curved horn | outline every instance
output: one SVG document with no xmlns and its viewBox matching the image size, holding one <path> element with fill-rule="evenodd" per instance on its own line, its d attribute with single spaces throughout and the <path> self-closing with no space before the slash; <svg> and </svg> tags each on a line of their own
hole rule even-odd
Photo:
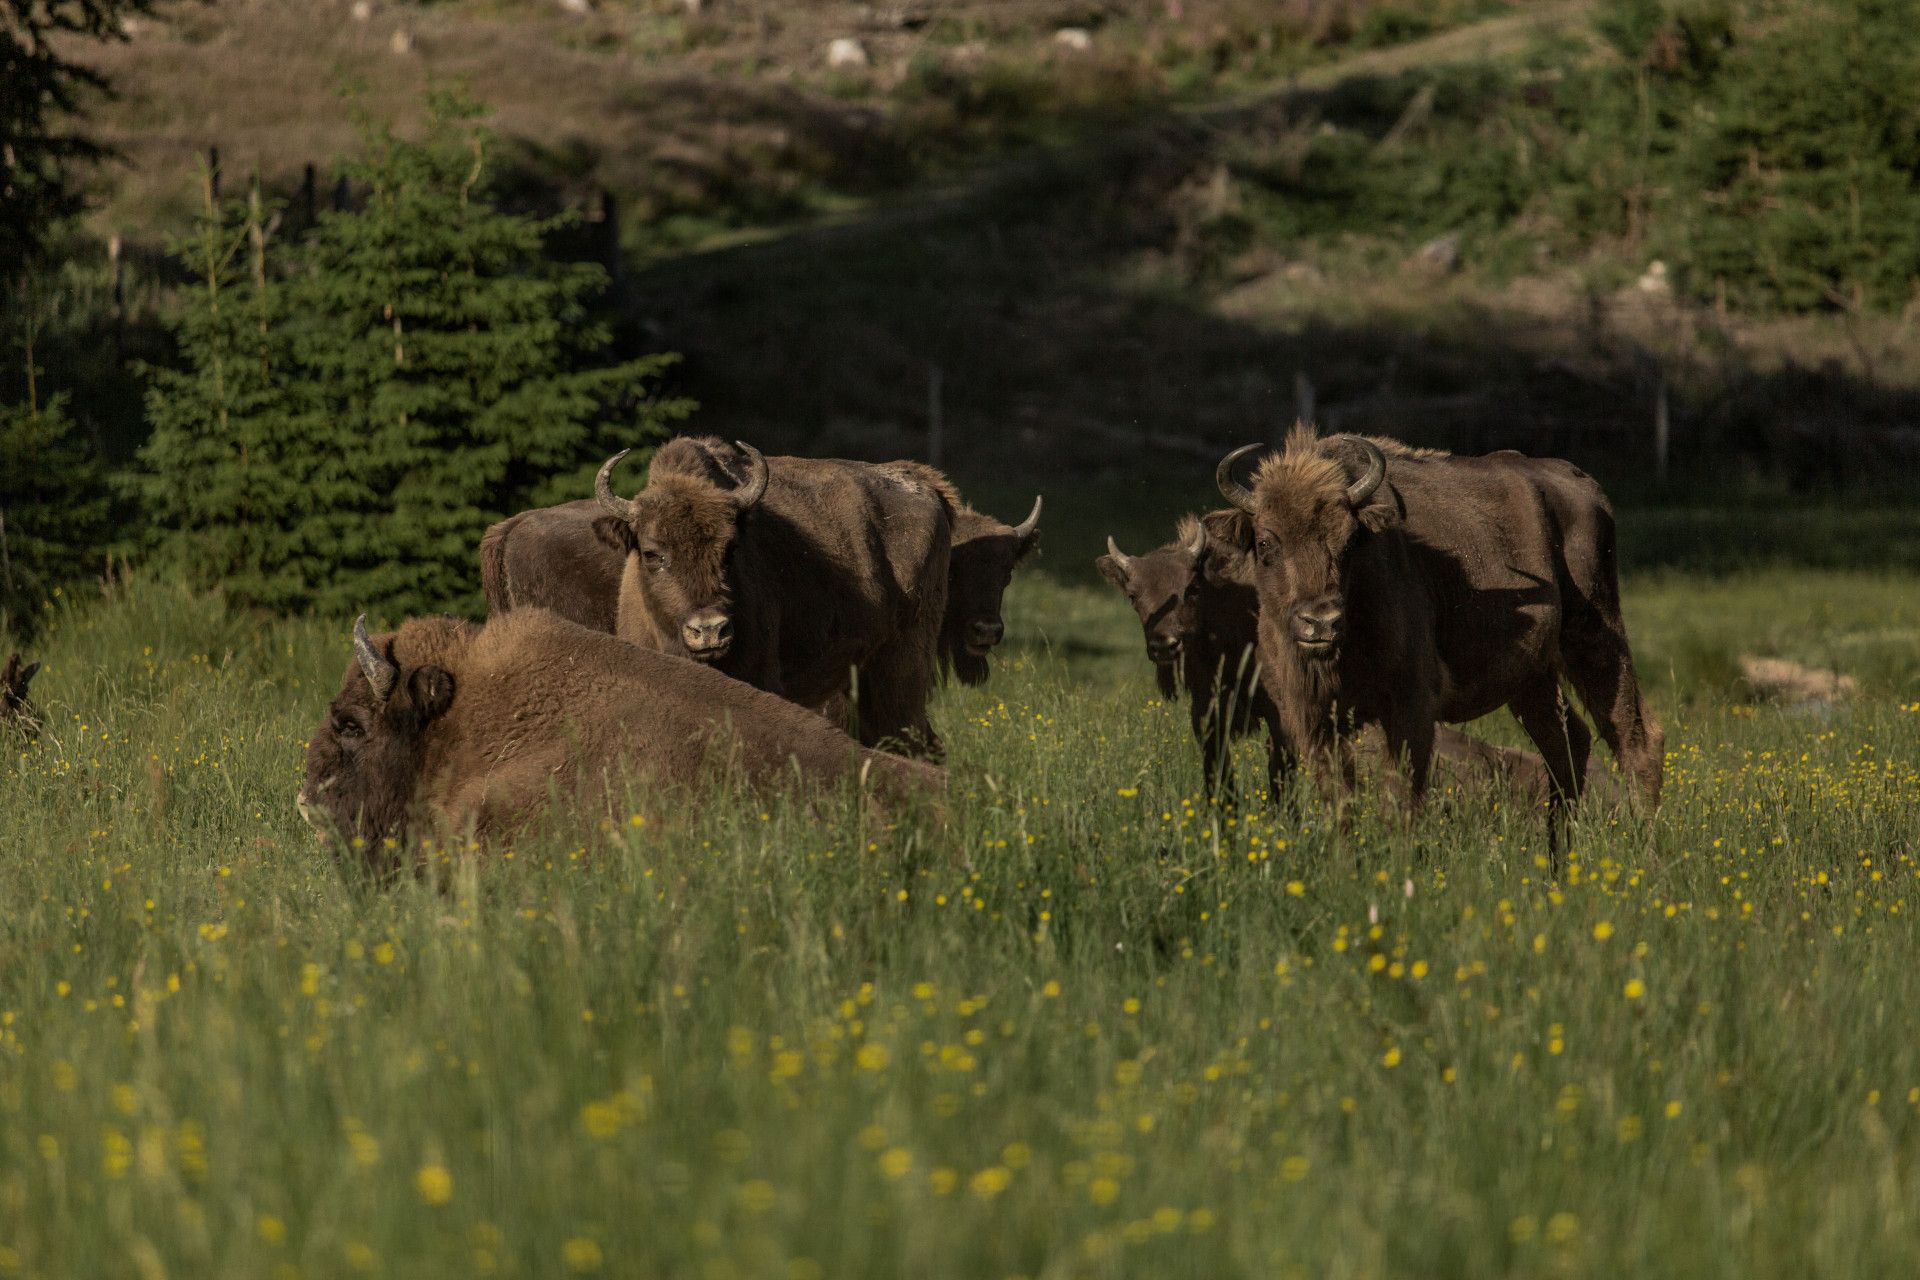
<svg viewBox="0 0 1920 1280">
<path fill-rule="evenodd" d="M 1207 540 L 1207 532 L 1204 524 L 1196 521 L 1194 534 L 1188 543 L 1184 544 L 1182 548 L 1192 560 L 1198 561 L 1205 551 Z"/>
<path fill-rule="evenodd" d="M 1043 500 L 1042 496 L 1037 495 L 1031 511 L 1024 520 L 1013 528 L 1014 535 L 1021 543 L 1031 539 L 1036 532 L 1042 514 Z"/>
<path fill-rule="evenodd" d="M 399 673 L 397 667 L 378 651 L 368 635 L 365 613 L 356 618 L 353 630 L 353 643 L 357 659 L 378 700 L 385 701 L 391 693 Z"/>
<path fill-rule="evenodd" d="M 741 441 L 735 441 L 735 445 L 747 456 L 749 470 L 746 481 L 733 491 L 736 504 L 743 509 L 754 507 L 764 496 L 770 477 L 769 466 L 763 454 L 752 446 Z"/>
<path fill-rule="evenodd" d="M 1362 452 L 1366 460 L 1366 466 L 1363 472 L 1346 490 L 1346 499 L 1349 505 L 1356 508 L 1365 503 L 1376 491 L 1386 474 L 1386 462 L 1382 451 L 1370 441 L 1358 436 L 1340 435 L 1332 439 L 1355 447 Z"/>
<path fill-rule="evenodd" d="M 1124 573 L 1130 568 L 1131 558 L 1119 549 L 1113 537 L 1109 535 L 1107 539 L 1107 553 Z"/>
<path fill-rule="evenodd" d="M 630 500 L 619 498 L 612 490 L 610 478 L 615 467 L 631 450 L 623 450 L 615 454 L 604 463 L 596 476 L 594 493 L 601 506 L 612 513 L 623 518 L 630 518 L 632 505 Z"/>
<path fill-rule="evenodd" d="M 1260 444 L 1249 444 L 1236 449 L 1224 457 L 1216 469 L 1216 484 L 1223 497 L 1236 507 L 1248 512 L 1252 511 L 1253 495 L 1246 487 L 1233 478 L 1233 471 L 1241 459 L 1265 448 Z"/>
</svg>

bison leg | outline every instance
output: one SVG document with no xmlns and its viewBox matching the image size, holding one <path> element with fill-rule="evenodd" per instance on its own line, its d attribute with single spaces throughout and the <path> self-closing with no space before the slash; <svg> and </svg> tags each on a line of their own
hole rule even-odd
<svg viewBox="0 0 1920 1280">
<path fill-rule="evenodd" d="M 1568 632 L 1564 656 L 1568 675 L 1588 712 L 1593 716 L 1602 738 L 1651 808 L 1659 804 L 1664 768 L 1664 731 L 1643 702 L 1623 628 L 1616 623 L 1610 626 L 1598 621 L 1593 627 Z"/>
<path fill-rule="evenodd" d="M 859 741 L 867 747 L 889 747 L 911 756 L 938 760 L 944 757 L 944 746 L 927 717 L 926 706 L 937 675 L 937 653 L 933 637 L 912 636 L 883 647 L 858 671 L 857 702 Z"/>
<path fill-rule="evenodd" d="M 1407 785 L 1406 803 L 1411 811 L 1418 812 L 1423 808 L 1430 778 L 1435 734 L 1435 722 L 1430 711 L 1423 714 L 1410 716 L 1396 716 L 1384 726 L 1388 753 L 1404 774 Z"/>
<path fill-rule="evenodd" d="M 1550 677 L 1535 684 L 1508 705 L 1537 748 L 1548 770 L 1550 783 L 1548 824 L 1549 852 L 1557 867 L 1560 839 L 1565 807 L 1581 797 L 1591 746 L 1591 734 L 1583 720 L 1568 704 L 1556 680 Z"/>
</svg>

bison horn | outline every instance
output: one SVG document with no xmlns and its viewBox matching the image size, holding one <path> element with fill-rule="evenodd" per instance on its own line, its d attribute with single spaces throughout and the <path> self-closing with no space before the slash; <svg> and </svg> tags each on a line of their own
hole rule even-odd
<svg viewBox="0 0 1920 1280">
<path fill-rule="evenodd" d="M 743 510 L 757 505 L 764 496 L 770 477 L 769 465 L 763 454 L 752 446 L 741 441 L 735 441 L 735 445 L 746 457 L 748 465 L 747 479 L 734 492 L 735 503 Z"/>
<path fill-rule="evenodd" d="M 1109 535 L 1107 539 L 1107 548 L 1108 554 L 1124 574 L 1130 567 L 1131 558 L 1119 549 L 1113 537 Z"/>
<path fill-rule="evenodd" d="M 1382 451 L 1370 441 L 1358 436 L 1340 435 L 1332 439 L 1358 449 L 1366 459 L 1365 471 L 1347 487 L 1345 496 L 1349 505 L 1356 508 L 1365 503 L 1376 491 L 1386 474 L 1386 462 Z"/>
<path fill-rule="evenodd" d="M 1013 532 L 1016 538 L 1023 543 L 1032 538 L 1037 531 L 1042 512 L 1043 496 L 1037 495 L 1029 515 L 1021 523 L 1014 527 Z"/>
<path fill-rule="evenodd" d="M 353 630 L 353 644 L 359 664 L 377 699 L 384 702 L 391 693 L 398 677 L 398 668 L 377 650 L 368 635 L 365 613 L 356 618 Z"/>
<path fill-rule="evenodd" d="M 1233 478 L 1233 471 L 1242 458 L 1261 450 L 1265 446 L 1258 444 L 1249 444 L 1236 449 L 1223 458 L 1216 470 L 1216 484 L 1222 495 L 1235 506 L 1243 510 L 1252 511 L 1253 495 L 1246 487 Z"/>
<path fill-rule="evenodd" d="M 631 516 L 632 502 L 618 497 L 612 490 L 610 478 L 614 469 L 631 450 L 622 450 L 611 457 L 601 467 L 595 479 L 595 495 L 601 506 L 610 512 L 624 519 Z"/>
<path fill-rule="evenodd" d="M 1196 522 L 1195 530 L 1189 542 L 1183 545 L 1183 549 L 1191 559 L 1198 561 L 1206 549 L 1207 533 L 1204 525 Z"/>
</svg>

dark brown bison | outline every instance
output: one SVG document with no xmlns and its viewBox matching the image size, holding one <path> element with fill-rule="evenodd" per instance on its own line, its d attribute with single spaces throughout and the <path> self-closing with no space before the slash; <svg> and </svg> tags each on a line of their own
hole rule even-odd
<svg viewBox="0 0 1920 1280">
<path fill-rule="evenodd" d="M 1140 619 L 1161 694 L 1169 700 L 1186 693 L 1194 737 L 1201 749 L 1205 795 L 1212 799 L 1217 786 L 1231 804 L 1234 773 L 1226 751 L 1232 740 L 1265 726 L 1269 745 L 1269 794 L 1274 796 L 1292 762 L 1285 731 L 1258 671 L 1258 599 L 1252 587 L 1240 578 L 1245 559 L 1209 531 L 1231 536 L 1238 514 L 1231 511 L 1181 519 L 1174 542 L 1139 556 L 1126 556 L 1111 539 L 1095 567 L 1127 596 Z M 1457 787 L 1490 786 L 1525 807 L 1539 807 L 1551 801 L 1550 776 L 1542 758 L 1534 753 L 1494 746 L 1443 725 L 1436 730 L 1434 752 L 1441 774 Z M 1610 790 L 1610 780 L 1593 768 L 1587 786 Z"/>
<path fill-rule="evenodd" d="M 988 656 L 1004 637 L 1003 598 L 1016 568 L 1036 549 L 1043 499 L 1037 495 L 1028 516 L 1018 525 L 1008 525 L 967 505 L 945 474 L 926 464 L 903 460 L 883 465 L 898 469 L 941 493 L 954 513 L 953 541 L 950 555 L 947 604 L 940 637 L 940 663 L 964 684 L 979 685 L 989 677 Z"/>
<path fill-rule="evenodd" d="M 354 660 L 310 744 L 298 807 L 317 828 L 356 838 L 376 870 L 392 870 L 409 831 L 488 834 L 509 830 L 540 812 L 554 795 L 592 797 L 630 775 L 654 784 L 688 786 L 722 765 L 736 767 L 753 785 L 826 784 L 858 774 L 892 807 L 941 790 L 945 775 L 935 767 L 864 749 L 815 714 L 695 663 L 640 648 L 535 607 L 492 618 L 484 626 L 444 617 L 411 620 L 392 633 L 369 637 L 363 617 L 354 628 Z"/>
<path fill-rule="evenodd" d="M 40 724 L 38 715 L 29 698 L 29 685 L 42 665 L 38 661 L 24 664 L 21 656 L 14 652 L 0 670 L 0 729 L 30 736 L 37 732 Z"/>
<path fill-rule="evenodd" d="M 617 626 L 618 595 L 626 558 L 625 544 L 609 545 L 595 533 L 595 523 L 607 513 L 596 499 L 583 500 L 521 513 L 492 527 L 481 542 L 482 580 L 491 614 L 530 604 L 542 605 L 594 629 L 614 632 Z M 953 516 L 946 606 L 939 642 L 940 666 L 968 684 L 981 684 L 989 675 L 988 656 L 1004 635 L 1002 597 L 1015 569 L 1037 546 L 1042 500 L 1037 497 L 1028 516 L 1018 525 L 1008 525 L 967 505 L 944 474 L 919 462 L 884 463 L 943 493 Z M 669 446 L 654 461 L 652 470 L 677 468 L 710 477 L 715 484 L 738 486 L 746 480 L 745 454 L 713 438 L 690 439 Z M 786 460 L 778 457 L 766 460 L 777 474 Z"/>
<path fill-rule="evenodd" d="M 1260 671 L 1293 751 L 1326 762 L 1348 729 L 1378 723 L 1392 756 L 1403 761 L 1415 806 L 1426 790 L 1437 722 L 1462 723 L 1508 706 L 1542 754 L 1553 781 L 1554 807 L 1579 796 L 1590 754 L 1591 734 L 1560 691 L 1563 676 L 1571 683 L 1627 775 L 1650 804 L 1658 801 L 1664 763 L 1662 731 L 1641 700 L 1620 608 L 1613 514 L 1598 484 L 1570 463 L 1507 452 L 1461 458 L 1383 440 L 1340 435 L 1323 441 L 1302 425 L 1260 466 L 1250 489 L 1235 479 L 1235 468 L 1257 445 L 1234 450 L 1217 468 L 1218 488 L 1242 514 L 1228 534 L 1258 592 Z"/>
<path fill-rule="evenodd" d="M 887 742 L 913 752 L 938 753 L 939 745 L 925 712 L 938 672 L 938 641 L 946 607 L 952 516 L 943 493 L 896 469 L 850 461 L 782 458 L 777 468 L 751 446 L 739 445 L 739 472 L 716 480 L 708 465 L 720 442 L 675 440 L 657 453 L 647 484 L 632 500 L 615 495 L 610 477 L 624 453 L 607 460 L 596 479 L 596 497 L 606 513 L 594 527 L 602 539 L 626 552 L 615 629 L 621 639 L 704 663 L 807 708 L 829 712 L 851 702 L 856 736 L 868 746 Z"/>
<path fill-rule="evenodd" d="M 1260 687 L 1257 656 L 1258 602 L 1252 587 L 1231 575 L 1239 556 L 1210 538 L 1203 520 L 1184 516 L 1172 543 L 1137 556 L 1127 556 L 1109 536 L 1107 553 L 1095 561 L 1100 573 L 1126 596 L 1140 619 L 1161 695 L 1171 702 L 1185 691 L 1193 735 L 1201 750 L 1204 794 L 1211 799 L 1222 788 L 1229 803 L 1233 800 L 1233 771 L 1228 750 L 1232 740 L 1264 725 L 1269 731 L 1269 782 L 1276 790 L 1286 769 L 1288 741 L 1277 724 L 1273 702 Z"/>
</svg>

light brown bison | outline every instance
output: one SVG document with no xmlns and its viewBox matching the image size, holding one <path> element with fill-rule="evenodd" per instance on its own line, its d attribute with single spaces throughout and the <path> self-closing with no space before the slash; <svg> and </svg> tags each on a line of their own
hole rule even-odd
<svg viewBox="0 0 1920 1280">
<path fill-rule="evenodd" d="M 607 513 L 596 498 L 521 513 L 492 527 L 481 542 L 482 580 L 491 614 L 530 604 L 543 605 L 587 626 L 610 632 L 616 630 L 619 589 L 626 559 L 625 543 L 605 543 L 595 532 L 595 523 Z M 1024 521 L 1010 526 L 968 505 L 943 473 L 925 464 L 903 461 L 888 463 L 945 496 L 953 516 L 946 607 L 939 640 L 940 666 L 968 684 L 981 684 L 989 674 L 988 655 L 1005 635 L 1001 601 L 1014 571 L 1037 547 L 1042 501 L 1038 496 Z M 649 472 L 678 469 L 708 476 L 716 484 L 738 486 L 748 478 L 745 453 L 713 438 L 688 438 L 665 447 Z M 786 459 L 766 460 L 776 474 Z"/>
<path fill-rule="evenodd" d="M 1560 692 L 1562 676 L 1571 683 L 1624 770 L 1650 804 L 1658 801 L 1664 763 L 1662 730 L 1642 702 L 1619 603 L 1613 512 L 1596 482 L 1572 464 L 1505 451 L 1478 458 L 1412 449 L 1393 441 L 1340 435 L 1324 441 L 1302 425 L 1259 468 L 1250 489 L 1235 479 L 1235 468 L 1257 445 L 1234 450 L 1217 468 L 1218 488 L 1241 513 L 1228 537 L 1243 553 L 1260 602 L 1259 645 L 1262 676 L 1293 751 L 1326 762 L 1342 734 L 1357 725 L 1380 724 L 1390 753 L 1403 762 L 1416 806 L 1427 788 L 1436 722 L 1465 723 L 1503 706 L 1512 710 L 1547 763 L 1556 807 L 1579 796 L 1590 754 L 1591 734 Z"/>
<path fill-rule="evenodd" d="M 29 698 L 29 685 L 42 665 L 38 661 L 24 664 L 20 654 L 14 652 L 0 670 L 0 729 L 30 736 L 38 732 L 40 724 L 38 715 Z"/>
<path fill-rule="evenodd" d="M 716 481 L 708 461 L 725 446 L 716 441 L 675 440 L 657 453 L 646 487 L 630 500 L 615 495 L 610 478 L 624 453 L 607 460 L 596 480 L 596 497 L 606 513 L 594 527 L 602 539 L 625 551 L 615 631 L 624 640 L 699 661 L 805 707 L 826 712 L 851 703 L 857 737 L 867 745 L 890 743 L 913 752 L 936 754 L 940 745 L 925 710 L 938 673 L 938 641 L 946 606 L 952 514 L 942 493 L 898 470 L 850 461 L 782 458 L 777 468 L 751 446 L 739 445 L 739 471 Z"/>
<path fill-rule="evenodd" d="M 552 796 L 593 796 L 630 775 L 654 784 L 688 786 L 722 765 L 735 767 L 757 787 L 827 783 L 858 774 L 888 806 L 941 790 L 945 774 L 932 766 L 866 750 L 813 713 L 695 663 L 636 647 L 535 607 L 493 618 L 483 626 L 443 616 L 412 620 L 393 633 L 369 637 L 363 617 L 354 628 L 354 660 L 310 743 L 298 806 L 315 826 L 357 839 L 375 870 L 393 870 L 408 832 L 495 833 L 510 830 L 541 811 Z"/>
<path fill-rule="evenodd" d="M 1241 576 L 1245 559 L 1211 532 L 1232 536 L 1238 514 L 1230 511 L 1180 520 L 1175 541 L 1139 556 L 1124 555 L 1112 538 L 1095 567 L 1126 595 L 1139 616 L 1161 693 L 1170 700 L 1185 692 L 1193 734 L 1201 749 L 1204 793 L 1211 799 L 1219 789 L 1230 804 L 1233 797 L 1233 771 L 1226 751 L 1232 740 L 1265 726 L 1269 745 L 1269 796 L 1274 795 L 1294 761 L 1275 705 L 1260 678 L 1258 663 L 1259 608 L 1256 592 Z M 1539 807 L 1551 801 L 1550 776 L 1542 758 L 1533 753 L 1495 746 L 1442 725 L 1435 733 L 1434 754 L 1441 773 L 1457 787 L 1491 786 L 1524 807 Z M 1611 790 L 1610 781 L 1596 768 L 1589 771 L 1587 786 Z"/>
</svg>

